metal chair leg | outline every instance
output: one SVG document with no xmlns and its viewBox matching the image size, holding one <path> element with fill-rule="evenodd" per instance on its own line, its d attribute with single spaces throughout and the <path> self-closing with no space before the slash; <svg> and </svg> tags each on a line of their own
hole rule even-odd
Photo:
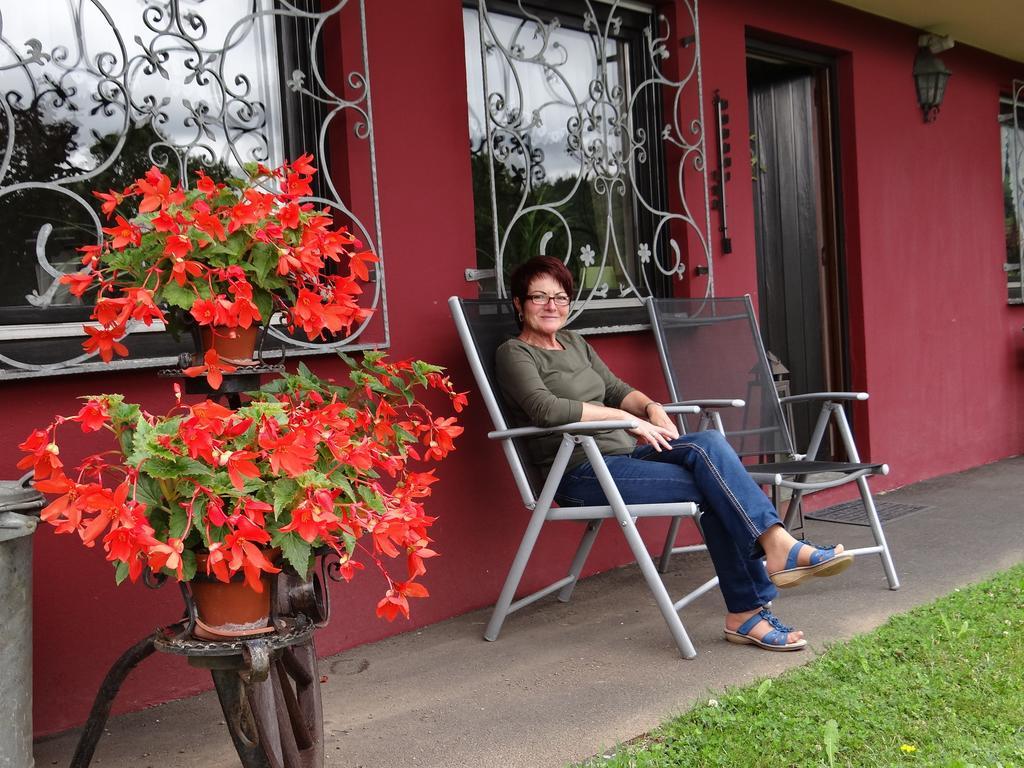
<svg viewBox="0 0 1024 768">
<path fill-rule="evenodd" d="M 658 569 L 659 573 L 665 574 L 668 570 L 674 544 L 682 521 L 682 517 L 674 517 L 671 521 L 662 552 L 659 560 Z"/>
<path fill-rule="evenodd" d="M 635 521 L 630 514 L 607 467 L 604 463 L 593 437 L 587 436 L 578 439 L 593 467 L 597 478 L 613 511 L 636 561 L 657 605 L 682 656 L 688 660 L 697 656 L 696 651 L 687 633 L 652 559 L 645 543 L 636 528 Z"/>
<path fill-rule="evenodd" d="M 587 524 L 576 553 L 570 567 L 569 575 L 573 580 L 558 593 L 558 600 L 562 602 L 568 602 L 573 592 L 587 558 L 593 546 L 603 520 L 591 520 Z"/>
</svg>

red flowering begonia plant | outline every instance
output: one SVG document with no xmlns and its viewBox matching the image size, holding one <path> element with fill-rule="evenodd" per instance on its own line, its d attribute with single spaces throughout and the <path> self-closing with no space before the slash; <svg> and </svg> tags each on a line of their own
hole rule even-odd
<svg viewBox="0 0 1024 768">
<path fill-rule="evenodd" d="M 164 307 L 177 308 L 203 327 L 233 329 L 268 323 L 274 311 L 280 311 L 290 330 L 301 329 L 312 341 L 328 333 L 345 333 L 371 313 L 357 303 L 361 282 L 369 278 L 369 264 L 378 261 L 345 227 L 334 228 L 329 212 L 299 199 L 312 194 L 310 183 L 316 171 L 309 154 L 271 170 L 259 164 L 245 165 L 249 177 L 216 182 L 199 170 L 193 189 L 176 186 L 156 166 L 122 191 L 95 192 L 112 223 L 101 244 L 81 247 L 84 270 L 61 278 L 78 297 L 97 287 L 96 301 L 83 347 L 109 362 L 115 354 L 128 355 L 121 341 L 131 320 L 150 325 L 156 320 L 174 325 L 177 316 L 165 314 Z M 119 206 L 137 198 L 137 215 L 128 219 L 119 213 Z M 224 368 L 215 352 L 195 374 Z"/>
<path fill-rule="evenodd" d="M 208 552 L 206 571 L 224 582 L 240 570 L 252 588 L 261 591 L 260 574 L 279 571 L 267 550 L 279 550 L 283 561 L 302 576 L 308 575 L 317 553 L 332 550 L 340 556 L 340 571 L 347 580 L 361 567 L 360 553 L 376 565 L 387 580 L 386 593 L 377 606 L 377 615 L 389 619 L 409 614 L 408 598 L 428 596 L 417 578 L 425 572 L 424 561 L 435 555 L 427 532 L 435 519 L 425 514 L 423 503 L 436 479 L 432 470 L 414 472 L 413 465 L 445 458 L 462 429 L 453 418 L 435 417 L 416 396 L 417 390 L 439 390 L 459 412 L 467 401 L 438 367 L 419 361 L 387 362 L 380 353 L 368 352 L 357 362 L 344 357 L 350 368 L 345 387 L 313 375 L 305 366 L 264 386 L 236 411 L 208 400 L 191 406 L 178 401 L 168 414 L 155 416 L 115 395 L 89 396 L 76 416 L 59 417 L 45 429 L 35 430 L 20 446 L 27 454 L 18 466 L 34 470 L 36 488 L 57 497 L 41 514 L 60 533 L 76 533 L 87 547 L 100 543 L 115 567 L 117 581 L 138 579 L 146 568 L 183 581 L 195 576 L 197 552 Z M 88 457 L 72 472 L 61 461 L 58 432 L 77 425 L 85 433 L 111 432 L 117 447 Z M 383 558 L 406 558 L 406 578 L 393 578 L 384 566 Z"/>
</svg>

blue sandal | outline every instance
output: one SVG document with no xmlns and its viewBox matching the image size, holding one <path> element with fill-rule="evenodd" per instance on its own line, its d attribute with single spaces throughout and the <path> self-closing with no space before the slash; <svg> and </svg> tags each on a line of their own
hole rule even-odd
<svg viewBox="0 0 1024 768">
<path fill-rule="evenodd" d="M 795 586 L 809 576 L 831 576 L 843 572 L 853 561 L 853 555 L 846 553 L 837 554 L 834 547 L 818 547 L 808 542 L 801 542 L 797 541 L 790 549 L 784 569 L 769 574 L 770 579 L 778 588 L 787 588 Z M 801 566 L 797 565 L 800 549 L 805 546 L 809 546 L 816 550 L 811 555 L 809 564 Z"/>
<path fill-rule="evenodd" d="M 724 632 L 727 641 L 739 644 L 752 644 L 767 650 L 778 651 L 791 651 L 803 649 L 807 644 L 805 639 L 801 639 L 794 642 L 788 642 L 788 633 L 792 632 L 793 628 L 785 625 L 767 608 L 762 608 L 759 612 L 748 619 L 735 632 L 727 629 Z M 771 625 L 772 629 L 759 639 L 748 634 L 762 619 Z"/>
</svg>

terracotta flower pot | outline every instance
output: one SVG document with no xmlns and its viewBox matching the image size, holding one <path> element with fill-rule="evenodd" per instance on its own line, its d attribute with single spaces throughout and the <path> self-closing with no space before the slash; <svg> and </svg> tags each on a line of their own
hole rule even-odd
<svg viewBox="0 0 1024 768">
<path fill-rule="evenodd" d="M 273 631 L 270 621 L 271 598 L 273 583 L 271 574 L 262 574 L 263 592 L 257 592 L 246 584 L 241 574 L 237 574 L 230 582 L 225 583 L 205 574 L 205 555 L 199 554 L 197 558 L 197 573 L 191 584 L 192 595 L 197 611 L 197 620 L 193 635 L 206 639 L 231 639 L 268 633 Z"/>
<path fill-rule="evenodd" d="M 203 351 L 214 349 L 222 359 L 234 363 L 253 363 L 253 357 L 260 331 L 260 326 L 254 325 L 249 328 L 214 326 L 204 326 L 200 328 L 200 335 Z"/>
</svg>

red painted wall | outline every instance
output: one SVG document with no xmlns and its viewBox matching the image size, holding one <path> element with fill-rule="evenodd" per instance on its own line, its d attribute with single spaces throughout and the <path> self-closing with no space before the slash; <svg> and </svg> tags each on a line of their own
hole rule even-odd
<svg viewBox="0 0 1024 768">
<path fill-rule="evenodd" d="M 701 6 L 705 95 L 718 88 L 731 104 L 735 169 L 747 164 L 744 41 L 749 29 L 835 52 L 839 58 L 843 173 L 855 386 L 873 393 L 857 424 L 871 456 L 891 462 L 894 472 L 876 487 L 892 487 L 1021 453 L 1024 440 L 1020 405 L 1024 375 L 1024 308 L 1006 308 L 1001 259 L 1003 244 L 997 105 L 999 90 L 1024 68 L 960 46 L 942 56 L 954 73 L 938 122 L 922 125 L 910 76 L 916 31 L 828 3 L 718 0 Z M 369 2 L 368 29 L 392 353 L 397 357 L 415 356 L 447 365 L 462 389 L 472 384 L 444 302 L 450 294 L 473 295 L 461 272 L 475 263 L 460 0 Z M 467 428 L 456 453 L 443 464 L 430 511 L 440 517 L 435 529 L 439 557 L 424 581 L 434 596 L 414 606 L 413 621 L 386 624 L 372 617 L 381 584 L 367 570 L 351 585 L 333 586 L 334 621 L 317 636 L 320 653 L 330 653 L 487 605 L 495 599 L 526 521 L 498 448 L 486 439 L 486 413 L 475 399 L 461 419 Z M 76 540 L 41 530 L 35 537 L 35 725 L 41 735 L 82 723 L 103 673 L 125 647 L 181 612 L 173 586 L 154 593 L 139 586 L 114 587 L 111 570 L 98 552 L 86 551 Z M 0 461 L 15 476 L 16 442 L 55 413 L 71 412 L 79 394 L 118 391 L 159 409 L 168 390 L 148 372 L 65 377 L 0 384 L 7 420 Z M 751 190 L 738 171 L 728 187 L 734 253 L 722 257 L 715 246 L 717 294 L 756 292 Z M 128 678 L 114 710 L 134 709 L 208 688 L 208 679 L 181 661 L 156 655 Z M 650 341 L 641 333 L 595 339 L 604 358 L 627 380 L 660 398 L 663 394 Z M 534 562 L 562 563 L 571 555 L 578 529 L 569 525 L 543 534 Z M 590 560 L 589 573 L 605 570 L 629 560 L 614 532 L 604 531 Z M 561 574 L 550 564 L 530 571 L 526 588 Z M 334 363 L 318 358 L 312 367 L 329 373 Z M 651 542 L 664 527 L 650 525 Z"/>
</svg>

